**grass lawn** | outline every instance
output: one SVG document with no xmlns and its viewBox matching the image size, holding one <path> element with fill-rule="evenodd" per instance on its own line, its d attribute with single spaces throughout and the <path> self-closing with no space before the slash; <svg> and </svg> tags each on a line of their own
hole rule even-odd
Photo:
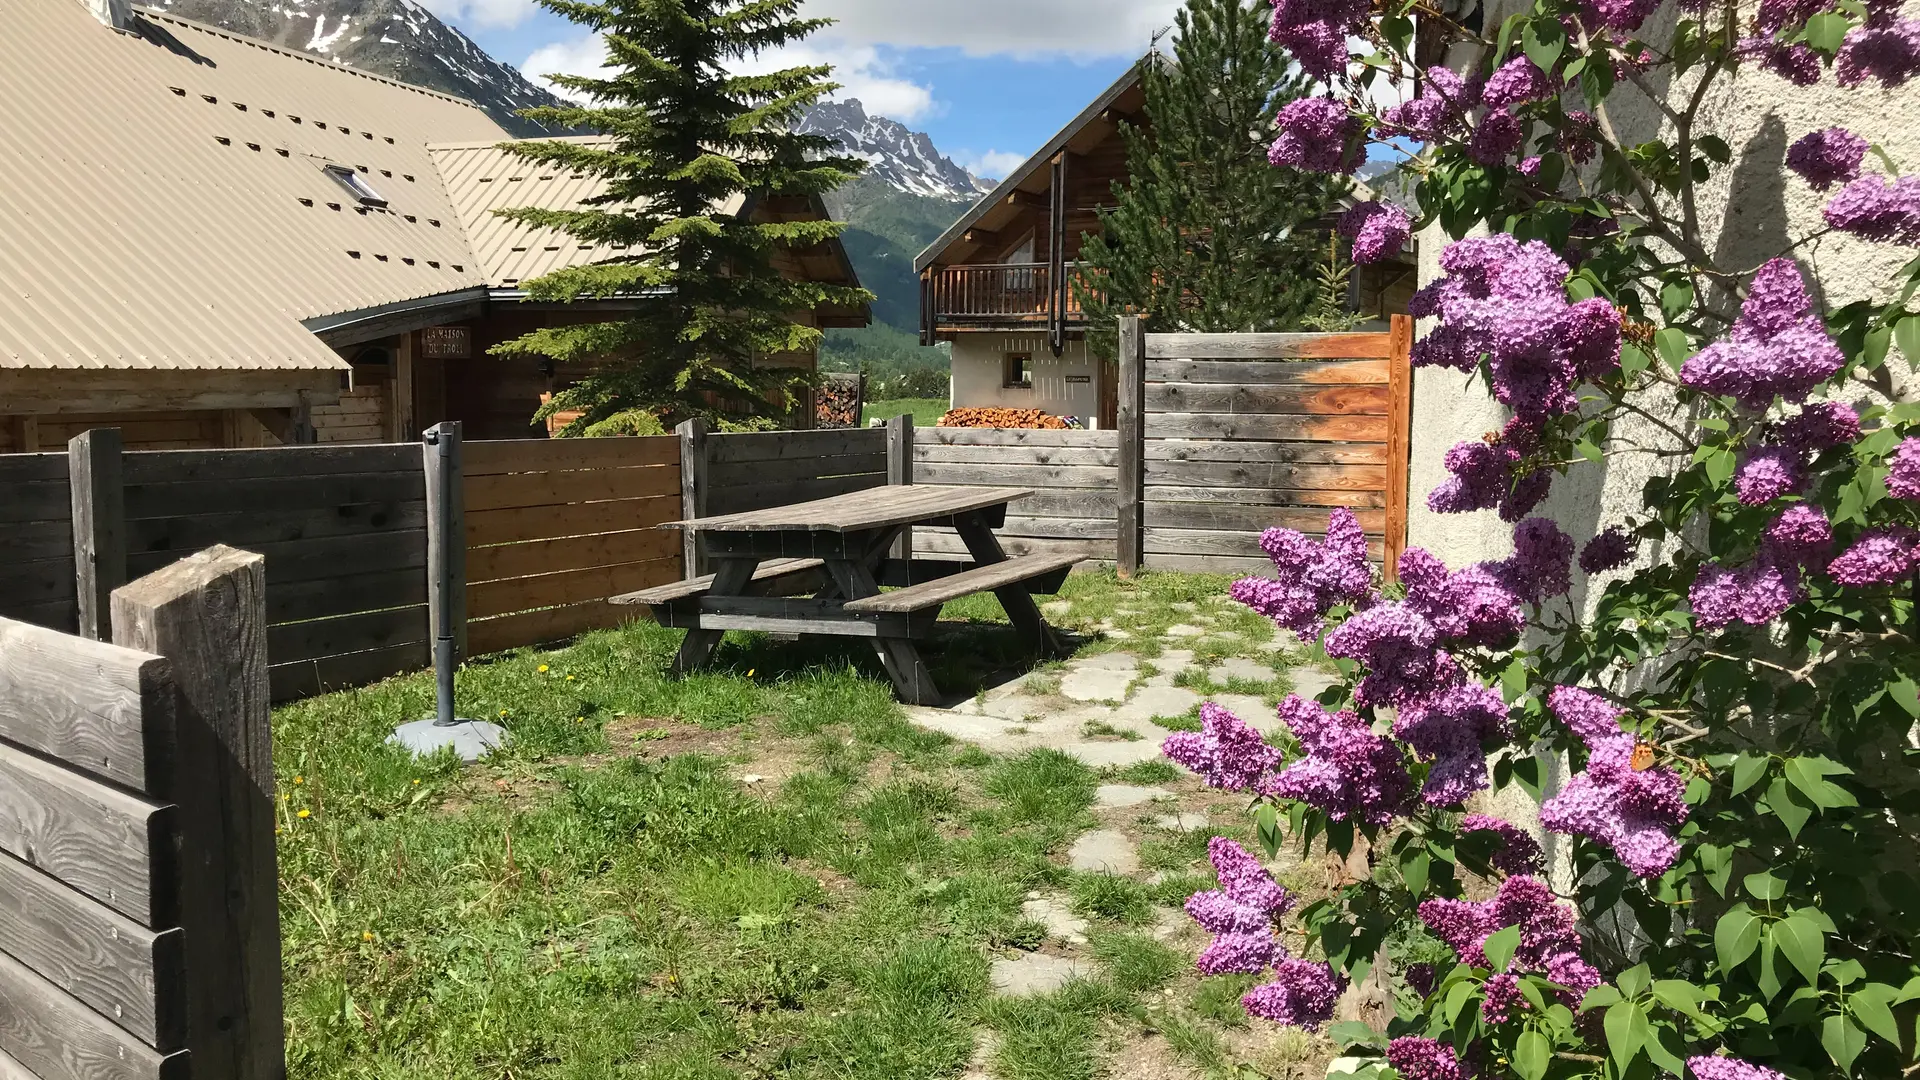
<svg viewBox="0 0 1920 1080">
<path fill-rule="evenodd" d="M 949 401 L 945 398 L 914 398 L 885 401 L 870 401 L 866 403 L 862 423 L 864 427 L 875 419 L 888 419 L 909 412 L 913 417 L 916 428 L 937 426 L 939 420 L 949 409 Z"/>
<path fill-rule="evenodd" d="M 415 761 L 383 743 L 394 724 L 432 713 L 432 679 L 426 673 L 296 704 L 275 712 L 289 1072 L 292 1077 L 703 1080 L 770 1077 L 894 1080 L 987 1075 L 1005 1080 L 1203 1077 L 1248 1060 L 1269 1077 L 1303 1076 L 1326 1061 L 1325 1044 L 1247 1020 L 1237 1003 L 1242 981 L 1197 978 L 1190 960 L 1200 940 L 1176 906 L 1212 879 L 1202 874 L 1207 833 L 1247 834 L 1243 800 L 1220 799 L 1158 760 L 1103 774 L 1056 750 L 1000 756 L 909 725 L 874 660 L 849 647 L 730 634 L 711 670 L 682 680 L 665 674 L 682 633 L 638 623 L 553 650 L 523 650 L 471 662 L 458 677 L 461 713 L 500 720 L 514 733 L 512 748 L 477 766 Z M 1141 849 L 1147 880 L 1072 872 L 1062 856 L 1077 835 L 1096 826 L 1095 786 L 1115 780 L 1166 785 L 1214 813 L 1211 831 L 1159 834 Z M 1099 972 L 1042 997 L 996 998 L 988 985 L 991 962 L 1053 948 L 1021 906 L 1035 890 L 1071 896 Z M 1224 590 L 1224 579 L 1153 574 L 1127 585 L 1108 573 L 1075 575 L 1062 593 L 1095 617 L 1145 630 Z M 991 596 L 952 606 L 945 617 L 974 620 L 928 651 L 937 676 L 958 681 L 1020 666 Z"/>
</svg>

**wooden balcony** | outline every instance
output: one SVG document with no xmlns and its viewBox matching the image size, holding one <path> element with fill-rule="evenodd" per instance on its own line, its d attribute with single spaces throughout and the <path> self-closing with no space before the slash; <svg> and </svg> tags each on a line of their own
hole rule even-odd
<svg viewBox="0 0 1920 1080">
<path fill-rule="evenodd" d="M 1056 325 L 1081 329 L 1086 323 L 1085 311 L 1069 280 L 1064 290 L 1056 288 L 1053 267 L 1045 263 L 957 265 L 931 268 L 923 278 L 923 327 L 930 332 L 941 330 L 982 329 L 1044 329 Z M 1065 273 L 1076 276 L 1080 271 L 1078 264 L 1067 264 Z"/>
</svg>

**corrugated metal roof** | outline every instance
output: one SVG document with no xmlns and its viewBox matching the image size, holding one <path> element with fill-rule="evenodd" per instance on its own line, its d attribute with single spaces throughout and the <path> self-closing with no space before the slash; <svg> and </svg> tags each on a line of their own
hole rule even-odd
<svg viewBox="0 0 1920 1080">
<path fill-rule="evenodd" d="M 603 178 L 573 173 L 555 165 L 528 161 L 501 149 L 495 142 L 434 144 L 428 149 L 462 221 L 467 236 L 492 285 L 511 288 L 558 269 L 591 263 L 633 253 L 607 245 L 583 245 L 575 238 L 558 230 L 536 229 L 497 215 L 495 210 L 513 208 L 574 209 L 606 190 Z M 746 199 L 738 192 L 714 210 L 729 216 L 740 212 Z M 588 144 L 611 142 L 601 137 L 579 137 L 561 140 Z"/>
<path fill-rule="evenodd" d="M 426 148 L 431 140 L 500 140 L 506 134 L 478 108 L 452 97 L 386 80 L 150 10 L 140 11 L 132 34 L 101 26 L 76 0 L 0 0 L 0 96 L 10 103 L 5 138 L 0 140 L 0 368 L 311 369 L 343 365 L 299 320 L 481 286 L 489 281 Z M 322 166 L 347 165 L 389 205 L 361 206 Z"/>
</svg>

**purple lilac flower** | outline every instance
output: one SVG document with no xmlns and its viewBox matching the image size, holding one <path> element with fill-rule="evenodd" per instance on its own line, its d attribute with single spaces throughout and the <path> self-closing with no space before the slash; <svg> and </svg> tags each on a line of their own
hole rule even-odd
<svg viewBox="0 0 1920 1080">
<path fill-rule="evenodd" d="M 1805 179 L 1814 189 L 1824 191 L 1836 182 L 1847 183 L 1856 180 L 1869 145 L 1866 140 L 1842 127 L 1835 126 L 1807 134 L 1792 144 L 1786 156 L 1786 164 Z"/>
<path fill-rule="evenodd" d="M 1829 201 L 1824 210 L 1825 221 L 1833 228 L 1871 240 L 1911 245 L 1920 242 L 1920 176 L 1904 176 L 1888 184 L 1877 177 L 1867 176 L 1849 183 Z"/>
<path fill-rule="evenodd" d="M 1198 956 L 1195 967 L 1202 973 L 1208 975 L 1235 974 L 1261 974 L 1275 959 L 1280 947 L 1270 929 L 1263 928 L 1252 932 L 1231 932 L 1218 934 Z"/>
<path fill-rule="evenodd" d="M 1200 926 L 1217 936 L 1197 961 L 1199 969 L 1206 974 L 1240 973 L 1257 975 L 1284 953 L 1272 932 L 1271 924 L 1293 905 L 1294 899 L 1244 847 L 1227 838 L 1215 836 L 1209 842 L 1209 858 L 1222 888 L 1194 893 L 1184 907 Z"/>
<path fill-rule="evenodd" d="M 1860 437 L 1861 429 L 1858 415 L 1849 405 L 1833 402 L 1810 403 L 1797 415 L 1781 422 L 1774 431 L 1774 439 L 1778 444 L 1796 449 L 1806 454 L 1814 454 L 1827 449 L 1852 443 Z"/>
<path fill-rule="evenodd" d="M 1356 713 L 1347 711 L 1331 714 L 1316 702 L 1292 694 L 1279 705 L 1278 715 L 1300 742 L 1307 755 L 1263 782 L 1260 790 L 1263 795 L 1296 799 L 1325 811 L 1334 820 L 1356 819 L 1368 824 L 1385 825 L 1406 804 L 1412 785 L 1400 749 L 1387 739 L 1376 735 Z"/>
<path fill-rule="evenodd" d="M 1583 164 L 1591 161 L 1597 152 L 1597 144 L 1594 138 L 1596 128 L 1594 118 L 1582 110 L 1571 110 L 1566 113 L 1566 120 L 1555 136 L 1555 147 L 1577 163 Z"/>
<path fill-rule="evenodd" d="M 1383 134 L 1403 134 L 1424 142 L 1432 142 L 1459 130 L 1467 113 L 1478 101 L 1472 86 L 1450 69 L 1437 66 L 1428 68 L 1419 95 L 1414 99 L 1387 109 L 1381 115 Z"/>
<path fill-rule="evenodd" d="M 1658 5 L 1658 0 L 1584 0 L 1581 6 L 1601 24 L 1613 29 L 1630 33 L 1636 31 Z"/>
<path fill-rule="evenodd" d="M 1621 318 L 1617 309 L 1607 299 L 1596 297 L 1570 305 L 1562 318 L 1557 332 L 1563 336 L 1563 346 L 1579 377 L 1586 380 L 1598 379 L 1618 370 L 1621 350 Z"/>
<path fill-rule="evenodd" d="M 1549 709 L 1582 739 L 1590 752 L 1586 769 L 1540 807 L 1542 825 L 1552 831 L 1582 836 L 1608 846 L 1630 871 L 1642 877 L 1656 876 L 1671 868 L 1680 848 L 1672 833 L 1688 820 L 1688 808 L 1683 800 L 1684 782 L 1678 773 L 1662 766 L 1637 771 L 1631 763 L 1637 739 L 1617 725 L 1620 711 L 1587 691 L 1559 686 L 1549 694 Z"/>
<path fill-rule="evenodd" d="M 1784 1075 L 1774 1070 L 1729 1057 L 1715 1056 L 1696 1056 L 1686 1060 L 1686 1066 L 1696 1080 L 1788 1080 Z"/>
<path fill-rule="evenodd" d="M 1840 584 L 1855 587 L 1893 583 L 1911 576 L 1920 565 L 1920 533 L 1907 526 L 1893 525 L 1868 530 L 1859 537 L 1850 548 L 1828 565 L 1828 574 Z"/>
<path fill-rule="evenodd" d="M 1811 504 L 1801 503 L 1787 508 L 1767 526 L 1763 535 L 1762 555 L 1766 561 L 1793 566 L 1812 566 L 1824 560 L 1831 548 L 1834 539 L 1830 521 L 1822 509 Z"/>
<path fill-rule="evenodd" d="M 1230 597 L 1306 638 L 1319 636 L 1325 613 L 1338 604 L 1365 604 L 1374 596 L 1365 534 L 1352 511 L 1341 507 L 1330 514 L 1326 537 L 1318 543 L 1291 529 L 1267 529 L 1259 543 L 1276 567 L 1275 578 L 1242 578 L 1229 588 Z"/>
<path fill-rule="evenodd" d="M 1230 791 L 1250 790 L 1279 762 L 1280 752 L 1266 743 L 1259 732 L 1224 708 L 1212 702 L 1201 705 L 1200 716 L 1203 727 L 1201 732 L 1175 732 L 1164 741 L 1162 751 L 1168 758 L 1203 776 L 1209 786 Z"/>
<path fill-rule="evenodd" d="M 1460 828 L 1462 832 L 1491 832 L 1501 840 L 1488 861 L 1496 868 L 1510 874 L 1527 874 L 1538 873 L 1544 864 L 1543 852 L 1536 840 L 1525 830 L 1503 819 L 1484 814 L 1469 814 L 1461 819 Z"/>
<path fill-rule="evenodd" d="M 1519 118 L 1505 108 L 1491 110 L 1484 114 L 1469 140 L 1467 154 L 1474 162 L 1487 166 L 1499 165 L 1513 155 L 1524 139 L 1524 128 Z"/>
<path fill-rule="evenodd" d="M 1472 440 L 1455 445 L 1442 460 L 1450 476 L 1429 494 L 1428 507 L 1438 513 L 1455 513 L 1494 508 L 1506 497 L 1511 486 L 1513 471 L 1522 456 L 1510 446 L 1490 444 L 1482 440 Z"/>
<path fill-rule="evenodd" d="M 1870 21 L 1849 31 L 1836 57 L 1835 72 L 1841 86 L 1856 87 L 1870 78 L 1877 78 L 1884 88 L 1897 88 L 1920 72 L 1920 21 L 1884 18 Z"/>
<path fill-rule="evenodd" d="M 1571 586 L 1570 568 L 1574 554 L 1574 541 L 1553 520 L 1535 516 L 1519 523 L 1514 530 L 1514 553 L 1500 565 L 1504 580 L 1517 596 L 1536 604 L 1568 592 Z"/>
<path fill-rule="evenodd" d="M 1696 622 L 1703 629 L 1718 629 L 1739 621 L 1754 626 L 1764 626 L 1776 619 L 1803 595 L 1800 576 L 1795 566 L 1778 564 L 1761 558 L 1736 570 L 1716 562 L 1703 565 L 1690 590 L 1689 598 Z"/>
<path fill-rule="evenodd" d="M 1407 702 L 1398 711 L 1392 733 L 1421 756 L 1434 760 L 1422 792 L 1422 801 L 1431 806 L 1453 806 L 1489 786 L 1483 742 L 1488 738 L 1508 734 L 1508 710 L 1502 695 L 1470 680 Z"/>
<path fill-rule="evenodd" d="M 1810 86 L 1818 83 L 1822 72 L 1820 55 L 1804 42 L 1783 43 L 1765 35 L 1740 39 L 1736 47 L 1736 54 L 1742 58 L 1756 63 L 1798 86 Z"/>
<path fill-rule="evenodd" d="M 1531 179 L 1538 176 L 1544 159 L 1538 155 L 1534 155 L 1522 159 L 1518 164 L 1517 169 L 1522 175 Z"/>
<path fill-rule="evenodd" d="M 1521 601 L 1501 580 L 1501 575 L 1483 563 L 1452 573 L 1436 558 L 1422 548 L 1409 548 L 1397 562 L 1401 580 L 1407 591 L 1406 602 L 1409 608 L 1431 623 L 1439 641 L 1469 646 L 1498 647 L 1511 643 L 1522 631 L 1526 623 Z"/>
<path fill-rule="evenodd" d="M 1439 676 L 1440 653 L 1435 650 L 1437 635 L 1432 625 L 1404 602 L 1379 603 L 1357 614 L 1327 634 L 1322 644 L 1329 657 L 1359 661 L 1368 671 L 1355 688 L 1355 701 L 1361 705 L 1391 704 L 1398 705 L 1433 691 Z"/>
<path fill-rule="evenodd" d="M 1805 483 L 1804 464 L 1799 451 L 1783 447 L 1758 447 L 1750 452 L 1740 464 L 1735 475 L 1735 489 L 1740 503 L 1750 506 L 1763 506 L 1777 498 L 1799 492 Z"/>
<path fill-rule="evenodd" d="M 1761 33 L 1771 36 L 1783 30 L 1799 28 L 1813 15 L 1831 6 L 1832 0 L 1761 0 L 1755 19 L 1755 24 Z"/>
<path fill-rule="evenodd" d="M 1564 952 L 1549 957 L 1546 966 L 1547 977 L 1552 981 L 1569 988 L 1569 1002 L 1576 1002 L 1584 998 L 1588 992 L 1605 981 L 1599 971 L 1590 965 L 1577 952 Z"/>
<path fill-rule="evenodd" d="M 1270 37 L 1273 42 L 1288 50 L 1305 71 L 1323 81 L 1330 81 L 1344 71 L 1348 62 L 1347 38 L 1356 34 L 1369 9 L 1368 0 L 1275 0 Z"/>
<path fill-rule="evenodd" d="M 1423 998 L 1431 995 L 1438 979 L 1438 971 L 1434 964 L 1421 962 L 1408 965 L 1404 977 L 1407 986 Z"/>
<path fill-rule="evenodd" d="M 1909 438 L 1902 441 L 1893 459 L 1887 481 L 1889 493 L 1896 498 L 1906 500 L 1920 500 L 1920 438 Z"/>
<path fill-rule="evenodd" d="M 1482 1017 L 1489 1023 L 1504 1023 L 1511 1019 L 1515 1011 L 1526 1011 L 1529 1007 L 1519 988 L 1519 978 L 1511 973 L 1499 973 L 1489 976 L 1483 986 Z"/>
<path fill-rule="evenodd" d="M 1358 164 L 1358 155 L 1350 150 L 1349 145 L 1358 130 L 1358 121 L 1341 102 L 1326 97 L 1311 97 L 1294 100 L 1281 109 L 1277 115 L 1280 134 L 1270 150 L 1269 159 L 1273 165 L 1298 168 L 1322 173 L 1346 173 Z"/>
<path fill-rule="evenodd" d="M 1405 1080 L 1468 1080 L 1469 1075 L 1452 1047 L 1433 1039 L 1411 1036 L 1394 1038 L 1387 1046 L 1387 1062 Z"/>
<path fill-rule="evenodd" d="M 1343 213 L 1338 223 L 1338 232 L 1352 239 L 1351 258 L 1355 264 L 1371 264 L 1398 256 L 1411 234 L 1411 222 L 1405 211 L 1392 203 L 1371 200 L 1358 203 Z"/>
<path fill-rule="evenodd" d="M 1441 898 L 1421 902 L 1417 912 L 1427 927 L 1454 949 L 1461 961 L 1478 966 L 1490 966 L 1483 947 L 1487 937 L 1506 926 L 1518 926 L 1522 937 L 1508 968 L 1515 973 L 1546 971 L 1558 982 L 1584 994 L 1574 983 L 1551 975 L 1554 970 L 1584 979 L 1583 967 L 1590 971 L 1579 956 L 1580 943 L 1572 907 L 1557 900 L 1548 886 L 1531 875 L 1513 875 L 1504 880 L 1493 898 L 1479 902 Z M 1598 983 L 1597 973 L 1589 977 Z"/>
<path fill-rule="evenodd" d="M 1336 976 L 1328 964 L 1290 958 L 1275 964 L 1275 978 L 1270 982 L 1254 987 L 1243 996 L 1242 1003 L 1249 1015 L 1314 1031 L 1332 1017 L 1334 1004 L 1342 989 L 1344 981 Z"/>
<path fill-rule="evenodd" d="M 1778 395 L 1797 402 L 1844 365 L 1844 355 L 1828 335 L 1820 317 L 1814 312 L 1798 267 L 1789 259 L 1777 258 L 1761 266 L 1728 340 L 1713 343 L 1684 363 L 1680 380 L 1689 387 L 1711 393 L 1731 395 L 1750 408 L 1762 408 Z"/>
<path fill-rule="evenodd" d="M 1594 575 L 1618 568 L 1631 562 L 1635 555 L 1637 544 L 1635 537 L 1621 526 L 1616 525 L 1594 536 L 1583 546 L 1579 558 L 1579 566 L 1585 574 Z"/>
<path fill-rule="evenodd" d="M 1547 74 L 1525 56 L 1516 56 L 1505 63 L 1486 80 L 1481 96 L 1481 103 L 1491 110 L 1501 110 L 1516 105 L 1550 96 L 1553 92 L 1553 85 Z"/>
</svg>

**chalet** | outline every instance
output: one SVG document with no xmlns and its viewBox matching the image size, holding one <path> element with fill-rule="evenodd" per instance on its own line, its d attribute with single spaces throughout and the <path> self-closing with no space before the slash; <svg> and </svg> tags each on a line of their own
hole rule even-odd
<svg viewBox="0 0 1920 1080">
<path fill-rule="evenodd" d="M 1102 365 L 1086 347 L 1087 320 L 1072 286 L 1084 237 L 1101 229 L 1099 211 L 1113 206 L 1113 185 L 1128 178 L 1128 164 L 1120 124 L 1145 125 L 1145 94 L 1139 65 L 1134 65 L 1046 144 L 922 251 L 914 264 L 921 283 L 921 334 L 923 343 L 952 342 L 951 406 L 1035 409 L 1077 419 L 1088 428 L 1113 426 L 1117 378 L 1110 362 Z M 1351 279 L 1349 306 L 1379 320 L 1404 311 L 1416 275 L 1411 251 L 1399 262 L 1358 269 Z"/>
<path fill-rule="evenodd" d="M 521 285 L 544 272 L 624 254 L 496 218 L 497 207 L 568 207 L 601 191 L 598 180 L 528 163 L 499 148 L 510 136 L 473 104 L 117 0 L 0 0 L 0 91 L 14 106 L 0 152 L 0 451 L 55 449 L 86 427 L 119 426 L 129 447 L 174 448 L 407 439 L 438 420 L 463 420 L 472 438 L 544 436 L 530 421 L 543 396 L 570 378 L 532 358 L 492 357 L 487 348 L 540 326 L 595 319 L 646 298 L 561 306 L 527 303 Z M 787 273 L 837 284 L 858 284 L 844 252 L 836 243 L 784 254 Z M 715 211 L 765 220 L 825 217 L 820 200 L 747 199 Z M 865 308 L 804 313 L 821 327 L 866 325 Z M 812 368 L 811 354 L 768 360 Z"/>
</svg>

